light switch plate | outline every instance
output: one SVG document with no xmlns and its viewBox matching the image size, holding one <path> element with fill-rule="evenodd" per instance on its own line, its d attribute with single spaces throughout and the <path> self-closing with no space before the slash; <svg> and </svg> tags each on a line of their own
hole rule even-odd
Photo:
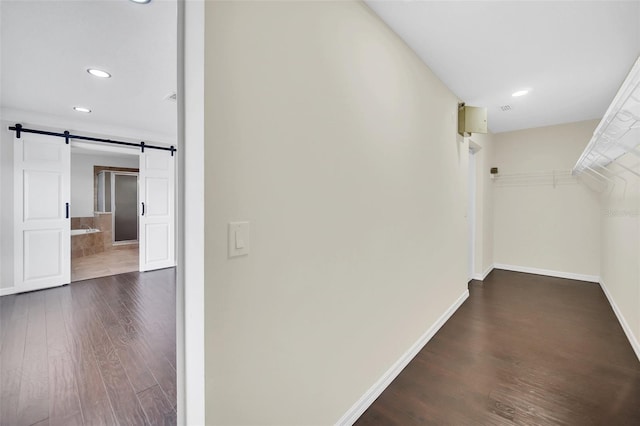
<svg viewBox="0 0 640 426">
<path fill-rule="evenodd" d="M 249 253 L 250 222 L 230 222 L 228 228 L 228 256 L 231 258 L 250 254 Z"/>
</svg>

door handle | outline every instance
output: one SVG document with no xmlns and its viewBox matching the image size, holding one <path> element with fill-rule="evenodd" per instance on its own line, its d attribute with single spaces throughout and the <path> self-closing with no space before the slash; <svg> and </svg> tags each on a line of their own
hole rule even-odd
<svg viewBox="0 0 640 426">
<path fill-rule="evenodd" d="M 70 218 L 69 217 L 70 209 L 69 210 L 70 205 L 67 201 L 66 206 L 66 219 Z"/>
<path fill-rule="evenodd" d="M 142 204 L 142 210 L 141 215 L 144 216 L 145 214 L 145 204 L 144 202 L 140 203 Z"/>
</svg>

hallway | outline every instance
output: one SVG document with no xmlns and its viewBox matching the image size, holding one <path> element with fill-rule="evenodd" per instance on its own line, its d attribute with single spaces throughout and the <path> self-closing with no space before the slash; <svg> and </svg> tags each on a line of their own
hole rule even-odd
<svg viewBox="0 0 640 426">
<path fill-rule="evenodd" d="M 0 337 L 1 413 L 0 425 L 75 425 L 90 424 L 111 425 L 176 424 L 176 329 L 175 268 L 143 273 L 135 272 L 85 281 L 56 288 L 0 297 L 0 321 L 2 325 Z"/>
<path fill-rule="evenodd" d="M 355 425 L 478 424 L 593 425 L 640 425 L 640 365 L 603 292 L 597 284 L 500 270 L 494 270 L 484 282 L 474 281 L 470 284 L 470 297 L 362 416 Z"/>
</svg>

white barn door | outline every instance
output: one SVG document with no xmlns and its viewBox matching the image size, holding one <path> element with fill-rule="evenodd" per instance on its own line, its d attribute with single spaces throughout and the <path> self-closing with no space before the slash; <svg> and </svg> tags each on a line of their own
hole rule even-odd
<svg viewBox="0 0 640 426">
<path fill-rule="evenodd" d="M 20 138 L 14 137 L 14 258 L 15 262 L 14 277 L 15 293 L 63 285 L 70 283 L 70 227 L 69 210 L 70 188 L 70 147 L 63 138 L 36 134 L 22 133 Z"/>
<path fill-rule="evenodd" d="M 139 182 L 139 210 L 140 224 L 139 235 L 140 271 L 147 271 L 175 266 L 175 228 L 174 221 L 175 158 L 168 151 L 147 149 L 140 155 Z"/>
</svg>

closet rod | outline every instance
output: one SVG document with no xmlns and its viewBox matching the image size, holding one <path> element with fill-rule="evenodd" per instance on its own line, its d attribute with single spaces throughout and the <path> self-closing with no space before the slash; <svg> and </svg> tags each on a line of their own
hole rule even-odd
<svg viewBox="0 0 640 426">
<path fill-rule="evenodd" d="M 16 137 L 20 138 L 22 133 L 30 133 L 61 137 L 65 138 L 67 144 L 69 144 L 70 139 L 84 140 L 89 141 L 121 145 L 139 147 L 143 153 L 146 148 L 170 151 L 172 157 L 177 149 L 173 145 L 169 147 L 158 146 L 152 145 L 148 145 L 143 142 L 138 143 L 119 141 L 114 140 L 97 138 L 86 136 L 70 134 L 67 130 L 63 133 L 54 132 L 23 128 L 21 124 L 17 124 L 14 126 L 10 126 L 8 130 L 16 132 Z"/>
</svg>

